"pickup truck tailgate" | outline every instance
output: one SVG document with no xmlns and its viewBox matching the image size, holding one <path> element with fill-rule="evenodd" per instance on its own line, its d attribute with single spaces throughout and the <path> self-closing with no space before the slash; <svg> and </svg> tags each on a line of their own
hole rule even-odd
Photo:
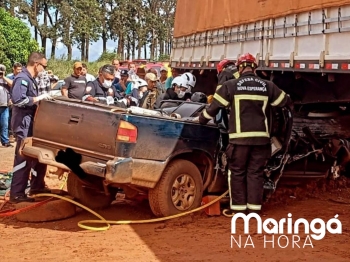
<svg viewBox="0 0 350 262">
<path fill-rule="evenodd" d="M 42 101 L 39 106 L 35 119 L 33 135 L 35 139 L 50 141 L 50 143 L 57 143 L 61 148 L 72 147 L 83 148 L 87 150 L 106 155 L 113 156 L 115 151 L 116 145 L 115 141 L 120 119 L 120 115 L 110 112 L 109 109 L 79 102 L 68 102 L 61 100 L 53 101 Z"/>
</svg>

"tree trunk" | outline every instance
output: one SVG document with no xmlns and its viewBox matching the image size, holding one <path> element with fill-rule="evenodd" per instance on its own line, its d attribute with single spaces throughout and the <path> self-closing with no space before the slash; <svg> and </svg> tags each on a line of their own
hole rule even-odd
<svg viewBox="0 0 350 262">
<path fill-rule="evenodd" d="M 85 61 L 85 54 L 86 54 L 85 50 L 86 44 L 85 45 L 86 39 L 86 38 L 85 34 L 82 34 L 80 38 L 81 44 L 80 48 L 81 50 L 81 61 Z"/>
<path fill-rule="evenodd" d="M 90 44 L 89 40 L 89 36 L 87 36 L 86 41 L 85 56 L 85 61 L 88 62 L 89 60 L 89 48 Z"/>
<path fill-rule="evenodd" d="M 145 43 L 144 46 L 144 59 L 147 59 L 147 43 Z"/>
<path fill-rule="evenodd" d="M 47 37 L 45 36 L 41 36 L 41 44 L 42 48 L 42 52 L 46 57 L 46 51 Z"/>
<path fill-rule="evenodd" d="M 142 45 L 140 41 L 139 41 L 137 46 L 137 50 L 138 56 L 137 54 L 137 59 L 141 59 L 141 57 Z"/>
<path fill-rule="evenodd" d="M 34 38 L 37 43 L 38 41 L 38 30 L 36 26 L 34 28 Z"/>
<path fill-rule="evenodd" d="M 53 38 L 55 39 L 52 39 L 51 54 L 51 59 L 55 59 L 55 54 L 57 42 L 57 39 Z"/>
<path fill-rule="evenodd" d="M 164 41 L 159 41 L 159 54 L 164 54 Z"/>
<path fill-rule="evenodd" d="M 107 34 L 106 30 L 103 30 L 102 33 L 103 48 L 103 53 L 106 53 L 107 51 Z"/>
<path fill-rule="evenodd" d="M 128 35 L 127 37 L 126 50 L 127 48 L 126 53 L 127 54 L 126 57 L 127 55 L 127 60 L 130 60 L 130 56 L 131 42 L 130 36 Z"/>
<path fill-rule="evenodd" d="M 70 61 L 72 60 L 72 46 L 73 45 L 69 44 L 67 46 L 68 53 L 67 56 L 67 60 Z"/>
<path fill-rule="evenodd" d="M 119 57 L 123 57 L 124 55 L 124 36 L 120 34 L 118 39 L 118 43 L 117 54 L 121 56 Z"/>
</svg>

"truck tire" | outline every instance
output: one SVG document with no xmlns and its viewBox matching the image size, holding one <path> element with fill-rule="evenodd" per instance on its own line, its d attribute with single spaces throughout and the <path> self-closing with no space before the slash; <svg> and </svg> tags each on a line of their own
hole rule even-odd
<svg viewBox="0 0 350 262">
<path fill-rule="evenodd" d="M 112 194 L 108 196 L 103 193 L 103 188 L 96 187 L 96 189 L 85 187 L 83 182 L 73 172 L 68 175 L 67 185 L 67 189 L 68 193 L 72 196 L 80 203 L 89 208 L 94 209 L 102 209 L 108 207 L 116 197 Z"/>
<path fill-rule="evenodd" d="M 194 209 L 200 206 L 202 200 L 203 188 L 203 183 L 201 175 L 197 167 L 189 161 L 180 159 L 172 162 L 167 166 L 155 188 L 149 190 L 149 204 L 154 215 L 160 217 L 173 215 Z"/>
</svg>

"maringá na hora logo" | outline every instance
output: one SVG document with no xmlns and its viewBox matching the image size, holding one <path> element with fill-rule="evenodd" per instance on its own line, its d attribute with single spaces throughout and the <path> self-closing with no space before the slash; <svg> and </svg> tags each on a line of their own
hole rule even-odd
<svg viewBox="0 0 350 262">
<path fill-rule="evenodd" d="M 263 235 L 264 248 L 285 248 L 289 247 L 296 248 L 302 248 L 309 247 L 313 248 L 312 240 L 322 240 L 325 236 L 327 232 L 331 234 L 342 234 L 342 224 L 340 220 L 338 220 L 338 215 L 326 222 L 319 218 L 314 219 L 309 223 L 305 218 L 300 218 L 294 221 L 291 213 L 288 214 L 288 218 L 283 218 L 277 222 L 275 219 L 269 218 L 263 221 L 259 215 L 254 213 L 247 215 L 241 213 L 237 213 L 232 217 L 231 224 L 231 248 L 237 247 L 240 248 L 255 248 L 255 245 L 249 231 L 249 223 L 256 221 L 257 229 L 257 234 Z M 238 218 L 242 218 L 244 223 L 244 235 L 236 235 L 236 222 Z M 303 229 L 306 236 L 305 240 L 301 240 L 299 234 L 300 228 Z M 250 219 L 255 218 L 255 220 Z"/>
</svg>

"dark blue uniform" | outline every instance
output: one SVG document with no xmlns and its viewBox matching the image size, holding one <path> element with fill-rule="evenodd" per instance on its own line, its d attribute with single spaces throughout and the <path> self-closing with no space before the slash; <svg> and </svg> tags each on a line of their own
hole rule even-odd
<svg viewBox="0 0 350 262">
<path fill-rule="evenodd" d="M 28 158 L 20 155 L 19 150 L 25 138 L 33 136 L 33 122 L 35 113 L 37 106 L 34 102 L 34 97 L 38 97 L 38 87 L 36 82 L 30 74 L 27 69 L 24 68 L 22 72 L 17 75 L 14 80 L 13 86 L 11 90 L 11 96 L 13 104 L 12 119 L 11 123 L 13 131 L 16 136 L 16 144 L 14 164 L 13 175 L 11 186 L 11 198 L 25 196 L 25 189 L 26 189 L 30 173 L 32 171 L 31 184 L 31 190 L 40 190 L 45 188 L 44 178 L 46 173 L 47 166 L 40 163 L 35 159 Z"/>
</svg>

